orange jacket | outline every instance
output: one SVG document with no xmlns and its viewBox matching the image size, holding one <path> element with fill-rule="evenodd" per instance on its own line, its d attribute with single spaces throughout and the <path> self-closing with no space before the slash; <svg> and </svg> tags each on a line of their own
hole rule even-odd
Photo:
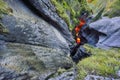
<svg viewBox="0 0 120 80">
<path fill-rule="evenodd" d="M 83 26 L 85 25 L 86 21 L 84 19 L 80 19 L 80 21 L 79 25 L 75 27 L 76 39 L 76 43 L 79 44 L 80 44 L 81 41 L 78 35 L 80 30 L 82 27 Z"/>
<path fill-rule="evenodd" d="M 78 33 L 79 33 L 80 30 L 82 26 L 84 26 L 86 22 L 84 21 L 86 20 L 81 19 L 79 25 L 75 27 L 75 32 Z"/>
</svg>

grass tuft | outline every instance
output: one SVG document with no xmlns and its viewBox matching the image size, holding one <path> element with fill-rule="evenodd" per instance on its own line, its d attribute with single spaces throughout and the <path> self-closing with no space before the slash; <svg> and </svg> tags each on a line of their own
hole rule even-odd
<svg viewBox="0 0 120 80">
<path fill-rule="evenodd" d="M 115 49 L 105 50 L 97 48 L 92 47 L 92 46 L 87 45 L 83 46 L 87 49 L 87 51 L 92 53 L 92 56 L 84 59 L 77 64 L 78 70 L 78 75 L 77 79 L 79 80 L 83 80 L 85 77 L 85 76 L 89 74 L 102 76 L 107 77 L 119 78 L 118 77 L 116 74 L 117 71 L 120 70 L 120 49 Z"/>
</svg>

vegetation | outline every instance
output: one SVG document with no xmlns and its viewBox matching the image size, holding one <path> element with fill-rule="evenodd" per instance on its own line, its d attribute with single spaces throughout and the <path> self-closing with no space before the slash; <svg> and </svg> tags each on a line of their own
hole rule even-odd
<svg viewBox="0 0 120 80">
<path fill-rule="evenodd" d="M 92 53 L 92 56 L 84 59 L 78 63 L 77 68 L 78 66 L 78 74 L 79 72 L 77 79 L 79 80 L 83 80 L 87 74 L 99 75 L 100 76 L 110 77 L 117 78 L 118 76 L 116 74 L 117 71 L 120 70 L 120 49 L 102 50 L 104 49 L 95 48 L 91 46 L 87 45 L 83 46 L 86 48 L 88 52 Z"/>
<path fill-rule="evenodd" d="M 0 0 L 0 17 L 2 17 L 2 14 L 8 14 L 11 10 L 3 0 Z"/>
<path fill-rule="evenodd" d="M 112 4 L 108 10 L 109 11 L 105 14 L 107 15 L 110 17 L 120 16 L 120 0 L 114 0 L 113 4 Z M 108 13 L 109 13 L 110 14 L 108 14 Z"/>
<path fill-rule="evenodd" d="M 55 6 L 58 13 L 61 18 L 63 18 L 70 28 L 73 29 L 73 28 L 77 23 L 78 25 L 78 19 L 76 19 L 80 16 L 81 12 L 81 11 L 86 10 L 90 12 L 91 8 L 92 10 L 94 15 L 96 15 L 95 19 L 93 21 L 97 20 L 102 16 L 100 15 L 105 15 L 110 17 L 119 16 L 120 16 L 120 0 L 51 0 L 51 1 Z M 104 49 L 95 48 L 88 45 L 83 46 L 88 50 L 86 51 L 88 51 L 92 53 L 92 56 L 85 59 L 84 59 L 77 64 L 79 76 L 78 74 L 78 80 L 83 80 L 83 79 L 87 74 L 91 74 L 103 76 L 108 77 L 113 77 L 117 78 L 118 76 L 116 74 L 117 71 L 120 70 L 120 49 L 102 50 Z"/>
<path fill-rule="evenodd" d="M 103 13 L 104 16 L 115 17 L 116 16 L 120 16 L 119 12 L 120 14 L 120 0 L 87 0 L 88 2 L 89 7 L 91 8 L 94 14 L 98 13 L 102 8 L 106 8 L 105 9 Z"/>
<path fill-rule="evenodd" d="M 0 21 L 0 34 L 4 33 L 8 33 L 9 32 Z"/>
<path fill-rule="evenodd" d="M 86 11 L 90 12 L 92 11 L 94 15 L 97 15 L 100 11 L 103 13 L 99 13 L 101 14 L 96 17 L 103 15 L 111 17 L 118 16 L 120 16 L 120 9 L 119 4 L 120 6 L 120 0 L 51 0 L 51 1 L 56 8 L 56 10 L 60 17 L 63 18 L 64 21 L 66 22 L 70 29 L 74 29 L 72 28 L 79 23 L 79 22 L 78 18 L 83 10 L 88 10 Z"/>
<path fill-rule="evenodd" d="M 66 22 L 70 29 L 74 29 L 72 28 L 77 24 L 78 24 L 79 21 L 78 18 L 79 17 L 82 10 L 88 10 L 89 9 L 86 4 L 86 0 L 81 0 L 83 1 L 79 0 L 51 0 L 52 4 L 54 4 L 56 8 L 56 10 L 60 17 L 63 18 L 64 21 Z"/>
<path fill-rule="evenodd" d="M 1 18 L 3 14 L 10 14 L 8 13 L 12 11 L 11 8 L 8 7 L 6 3 L 2 0 L 0 0 L 0 18 Z M 0 33 L 8 33 L 8 31 L 7 28 L 6 30 L 4 26 L 0 21 Z"/>
</svg>

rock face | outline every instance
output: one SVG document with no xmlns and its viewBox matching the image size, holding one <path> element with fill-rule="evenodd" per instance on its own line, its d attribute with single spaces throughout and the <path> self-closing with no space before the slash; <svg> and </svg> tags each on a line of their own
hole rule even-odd
<svg viewBox="0 0 120 80">
<path fill-rule="evenodd" d="M 0 66 L 0 72 L 1 76 L 0 74 L 0 80 L 6 80 L 15 79 L 19 80 L 26 79 L 30 79 L 28 75 L 25 73 L 21 74 L 17 74 L 17 73 L 11 70 L 4 68 Z M 25 75 L 26 75 L 26 76 L 25 77 Z"/>
<path fill-rule="evenodd" d="M 7 35 L 2 35 L 0 38 L 8 42 L 13 42 L 22 43 L 35 45 L 39 45 L 49 47 L 56 48 L 60 48 L 64 51 L 66 51 L 66 53 L 69 53 L 69 47 L 66 41 L 58 31 L 51 25 L 50 25 L 44 21 L 42 20 L 39 21 L 41 22 L 38 21 L 35 23 L 30 22 L 22 19 L 18 19 L 12 16 L 6 16 L 2 18 L 2 21 L 5 26 L 9 29 L 9 34 Z"/>
<path fill-rule="evenodd" d="M 120 41 L 119 43 L 120 39 L 120 17 L 117 17 L 113 18 L 109 19 L 111 18 L 103 18 L 97 21 L 90 24 L 88 28 L 84 29 L 83 34 L 83 35 L 86 39 L 88 42 L 89 43 L 98 47 L 103 48 L 116 47 L 120 47 Z"/>
<path fill-rule="evenodd" d="M 4 0 L 12 10 L 14 12 L 10 15 L 3 15 L 1 19 L 0 18 L 0 23 L 1 23 L 9 30 L 9 34 L 1 34 L 0 37 L 0 73 L 2 76 L 0 75 L 0 80 L 5 79 L 12 79 L 21 80 L 23 79 L 28 80 L 26 79 L 33 80 L 43 80 L 48 76 L 54 73 L 59 67 L 68 69 L 69 68 L 73 66 L 71 59 L 68 55 L 70 54 L 70 46 L 74 41 L 68 29 L 68 27 L 64 21 L 58 16 L 56 12 L 52 11 L 51 9 L 54 9 L 54 7 L 50 2 L 49 0 L 45 1 L 41 0 L 35 1 L 37 0 L 29 0 L 29 2 L 21 0 Z M 48 4 L 50 9 L 50 10 L 45 10 L 48 8 Z M 27 4 L 31 2 L 31 5 Z M 34 8 L 36 9 L 34 12 Z"/>
<path fill-rule="evenodd" d="M 80 46 L 77 50 L 75 55 L 73 56 L 72 57 L 73 61 L 77 63 L 82 59 L 86 57 L 89 57 L 91 54 L 87 52 L 85 48 L 82 46 Z"/>
<path fill-rule="evenodd" d="M 56 12 L 56 10 L 54 6 L 55 5 L 52 5 L 50 0 L 45 0 L 47 1 L 43 0 L 36 0 L 38 1 L 34 0 L 28 0 L 35 9 L 38 10 L 38 14 L 41 14 L 44 19 L 48 19 L 46 20 L 48 21 L 53 25 L 60 31 L 63 36 L 67 41 L 69 44 L 69 45 L 73 45 L 70 43 L 73 43 L 73 39 L 68 29 L 68 27 L 64 20 L 61 19 Z"/>
<path fill-rule="evenodd" d="M 120 24 L 119 26 L 120 22 L 120 17 L 114 17 L 116 18 L 108 19 L 110 18 L 105 18 L 98 21 L 90 24 L 90 28 L 92 28 L 103 34 L 104 35 L 100 35 L 99 38 L 99 40 L 97 44 L 95 45 L 99 46 L 103 47 L 101 46 L 114 47 L 120 47 L 120 42 L 119 44 L 120 38 Z"/>
<path fill-rule="evenodd" d="M 46 77 L 56 71 L 53 71 L 60 67 L 63 68 L 69 68 L 73 65 L 70 62 L 70 61 L 69 57 L 65 56 L 66 55 L 62 53 L 60 49 L 55 49 L 44 47 L 30 45 L 15 43 L 8 43 L 1 41 L 1 46 L 2 48 L 0 50 L 0 66 L 7 69 L 6 71 L 9 71 L 8 69 L 12 70 L 9 72 L 12 74 L 9 76 L 14 76 L 18 74 L 22 74 L 25 78 L 25 75 L 26 77 L 30 78 L 29 75 L 30 76 L 32 76 L 31 78 L 36 77 L 36 78 L 41 77 L 41 78 L 45 78 L 44 76 L 40 76 L 44 74 L 47 75 Z M 6 78 L 8 78 L 4 75 L 7 75 L 7 72 L 3 72 L 3 76 L 1 77 Z M 23 73 L 29 74 L 28 75 L 28 76 L 26 75 L 23 74 Z M 13 75 L 11 72 L 12 71 L 15 73 Z M 16 78 L 18 78 L 17 75 Z M 9 78 L 12 79 L 12 78 L 13 77 Z"/>
<path fill-rule="evenodd" d="M 25 3 L 19 0 L 12 1 L 10 0 L 11 1 L 6 0 L 11 8 L 13 9 L 13 15 L 15 16 L 5 16 L 2 18 L 2 22 L 10 31 L 9 35 L 6 35 L 2 37 L 1 38 L 7 41 L 16 42 L 31 44 L 40 45 L 56 48 L 60 48 L 64 50 L 65 52 L 67 50 L 67 52 L 65 53 L 69 53 L 69 45 L 73 44 L 70 42 L 68 42 L 68 39 L 73 42 L 73 39 L 71 39 L 71 36 L 67 25 L 65 26 L 57 26 L 57 28 L 61 28 L 63 27 L 64 29 L 65 30 L 57 29 L 56 30 L 56 26 L 50 24 L 42 19 L 40 18 L 42 17 L 36 16 L 38 15 L 34 13 L 25 5 L 23 4 Z M 65 32 L 66 35 L 60 33 Z M 49 17 L 51 15 L 45 15 Z M 63 21 L 62 18 L 61 20 Z M 59 21 L 58 24 L 60 21 L 59 19 Z M 63 24 L 65 23 L 64 21 Z M 65 36 L 67 37 L 62 37 Z M 67 49 L 66 50 L 65 50 L 63 49 Z M 42 4 L 41 2 L 40 4 Z M 54 25 L 54 22 L 53 23 Z M 50 34 L 52 35 L 49 35 Z"/>
</svg>

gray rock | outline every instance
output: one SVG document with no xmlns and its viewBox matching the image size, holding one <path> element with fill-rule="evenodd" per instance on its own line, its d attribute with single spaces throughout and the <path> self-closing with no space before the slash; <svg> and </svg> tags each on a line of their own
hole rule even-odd
<svg viewBox="0 0 120 80">
<path fill-rule="evenodd" d="M 73 45 L 70 43 L 74 43 L 74 42 L 73 38 L 69 30 L 67 25 L 63 19 L 58 16 L 60 15 L 58 15 L 54 6 L 55 5 L 52 5 L 50 0 L 36 0 L 38 1 L 34 0 L 30 0 L 28 1 L 32 4 L 31 5 L 35 7 L 35 9 L 37 9 L 39 14 L 41 14 L 45 20 L 46 18 L 47 20 L 48 21 L 56 27 L 67 41 L 69 44 L 69 45 Z"/>
<path fill-rule="evenodd" d="M 120 17 L 116 17 L 114 18 L 110 18 L 112 19 L 106 18 L 104 18 L 95 22 L 90 24 L 90 26 L 89 24 L 90 28 L 94 29 L 99 32 L 103 34 L 104 34 L 104 36 L 102 35 L 99 36 L 99 40 L 97 44 L 95 45 L 99 46 L 114 47 L 120 47 L 120 42 L 119 44 L 120 38 Z"/>
<path fill-rule="evenodd" d="M 77 80 L 75 79 L 76 77 L 76 71 L 72 70 L 71 70 L 64 72 L 60 74 L 61 73 L 56 74 L 58 73 L 54 74 L 55 77 L 48 78 L 50 79 L 47 80 Z M 56 75 L 57 76 L 55 76 L 55 75 Z"/>
<path fill-rule="evenodd" d="M 84 80 L 120 80 L 120 79 L 116 79 L 107 77 L 100 76 L 92 75 L 87 75 Z"/>
<path fill-rule="evenodd" d="M 44 1 L 42 0 L 37 0 L 39 1 L 33 0 L 29 1 L 19 0 L 4 0 L 13 11 L 13 13 L 9 15 L 3 15 L 1 19 L 0 18 L 0 23 L 1 23 L 9 30 L 9 34 L 0 34 L 0 68 L 1 66 L 0 70 L 0 80 L 27 80 L 44 80 L 50 75 L 54 73 L 59 67 L 67 69 L 73 66 L 72 60 L 69 56 L 70 52 L 70 48 L 69 47 L 74 41 L 71 34 L 70 33 L 67 25 L 57 14 L 55 8 L 50 2 L 49 0 Z M 48 8 L 49 5 L 50 11 Z M 27 4 L 30 3 L 32 4 Z"/>
<path fill-rule="evenodd" d="M 65 67 L 71 67 L 72 65 L 72 63 L 69 57 L 63 52 L 59 49 L 56 49 L 44 47 L 29 45 L 25 44 L 13 43 L 5 43 L 6 47 L 6 49 L 0 51 L 3 51 L 3 53 L 0 53 L 2 57 L 1 60 L 0 64 L 3 65 L 15 66 L 16 64 L 16 68 L 20 69 L 19 68 L 21 69 L 19 70 L 25 70 L 29 69 L 30 66 L 23 66 L 27 64 L 27 61 L 34 61 L 34 62 L 30 64 L 34 64 L 35 66 L 35 63 L 37 67 L 38 65 L 40 69 L 42 68 L 51 68 L 56 69 L 60 67 L 64 68 Z M 41 63 L 41 68 L 40 67 L 39 63 L 40 65 Z M 5 51 L 7 52 L 4 52 Z"/>
<path fill-rule="evenodd" d="M 16 72 L 19 72 L 15 74 L 17 74 L 20 74 L 25 73 L 28 74 L 28 78 L 26 79 L 31 78 L 30 76 L 32 76 L 33 79 L 34 78 L 43 78 L 43 80 L 48 76 L 54 73 L 59 67 L 64 68 L 68 68 L 72 67 L 72 63 L 70 58 L 66 55 L 59 49 L 56 49 L 44 47 L 29 45 L 25 44 L 13 43 L 6 43 L 3 45 L 7 47 L 6 48 L 2 50 L 0 50 L 1 53 L 0 54 L 1 58 L 0 56 L 0 66 L 2 66 L 4 68 L 9 69 Z M 0 74 L 0 78 L 7 78 L 7 77 L 3 75 L 2 77 Z M 14 76 L 16 75 L 14 74 L 10 74 L 10 76 Z M 25 76 L 24 74 L 22 75 Z"/>
<path fill-rule="evenodd" d="M 39 14 L 44 14 L 46 16 L 44 19 L 50 19 L 46 17 L 51 17 L 53 18 L 49 21 L 44 20 L 43 21 L 43 17 L 39 16 L 30 9 L 32 8 L 29 8 L 30 5 L 27 5 L 26 2 L 25 2 L 21 0 L 5 0 L 8 4 L 13 10 L 13 12 L 12 16 L 4 16 L 1 21 L 5 27 L 9 30 L 9 35 L 0 35 L 0 39 L 3 40 L 10 42 L 24 43 L 28 44 L 37 45 L 45 46 L 55 48 L 61 48 L 61 50 L 68 54 L 70 53 L 70 49 L 69 47 L 74 41 L 70 32 L 68 29 L 68 27 L 64 21 L 60 18 L 54 10 L 55 10 L 53 5 L 51 4 L 49 0 L 45 1 L 47 2 L 43 1 L 39 0 L 40 1 L 33 0 L 33 3 L 30 4 L 32 5 L 30 6 L 35 5 L 35 6 L 36 10 L 38 7 L 39 9 L 44 11 L 42 12 L 40 11 L 39 10 Z M 46 6 L 47 4 L 52 9 L 51 11 L 47 10 Z M 54 24 L 59 24 L 59 26 L 55 26 Z M 51 14 L 54 12 L 54 14 L 52 16 Z M 44 12 L 45 11 L 47 11 L 49 11 L 48 12 Z M 37 3 L 38 6 L 36 6 Z M 52 23 L 52 24 L 50 23 L 51 21 Z M 44 8 L 43 6 L 44 4 Z M 58 17 L 55 17 L 56 16 Z"/>
<path fill-rule="evenodd" d="M 0 80 L 45 80 L 46 77 L 49 76 L 50 74 L 53 74 L 53 72 L 52 71 L 51 72 L 49 71 L 41 75 L 39 74 L 35 74 L 35 72 L 34 71 L 29 71 L 30 72 L 26 71 L 26 72 L 23 71 L 23 72 L 18 72 L 14 70 L 9 69 L 1 66 L 0 66 Z M 43 77 L 42 75 L 44 75 Z M 45 75 L 46 75 L 46 76 Z"/>
<path fill-rule="evenodd" d="M 120 39 L 120 17 L 115 17 L 113 18 L 103 18 L 97 21 L 90 24 L 89 23 L 89 27 L 83 30 L 82 33 L 82 34 L 88 42 L 89 43 L 96 46 L 100 48 L 104 48 L 106 49 L 112 47 L 120 47 L 120 41 L 119 43 Z"/>
<path fill-rule="evenodd" d="M 67 53 L 69 54 L 69 47 L 66 41 L 58 31 L 51 25 L 42 20 L 37 21 L 39 22 L 33 23 L 32 22 L 21 19 L 16 19 L 15 17 L 11 16 L 6 16 L 2 18 L 2 21 L 3 23 L 9 31 L 9 34 L 3 35 L 0 36 L 0 39 L 3 40 L 7 41 L 8 42 L 13 42 L 22 43 L 36 45 L 49 47 L 54 48 L 62 48 L 60 49 Z"/>
<path fill-rule="evenodd" d="M 118 70 L 116 74 L 117 74 L 118 77 L 120 77 L 120 70 Z"/>
<path fill-rule="evenodd" d="M 82 47 L 84 46 L 82 46 L 78 47 L 78 48 L 75 55 L 73 56 L 72 57 L 73 61 L 77 63 L 80 61 L 78 60 L 80 60 L 91 55 L 91 54 L 87 52 L 85 48 Z"/>
<path fill-rule="evenodd" d="M 27 73 L 24 73 L 20 74 L 12 70 L 5 68 L 4 69 L 1 65 L 0 67 L 0 80 L 21 80 L 26 79 L 27 80 L 31 78 L 29 77 L 31 76 L 27 75 Z"/>
</svg>

